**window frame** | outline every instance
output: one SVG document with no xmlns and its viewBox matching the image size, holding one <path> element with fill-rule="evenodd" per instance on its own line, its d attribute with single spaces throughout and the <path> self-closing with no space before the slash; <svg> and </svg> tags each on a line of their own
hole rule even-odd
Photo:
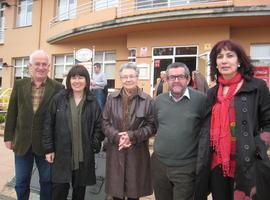
<svg viewBox="0 0 270 200">
<path fill-rule="evenodd" d="M 94 62 L 92 63 L 97 63 L 97 62 L 101 64 L 101 71 L 105 73 L 108 80 L 115 80 L 116 78 L 116 51 L 95 51 Z M 114 66 L 114 77 L 109 77 L 108 74 L 106 74 L 105 68 L 106 64 L 113 64 Z M 106 54 L 107 53 L 114 53 L 115 55 L 115 60 L 105 60 Z M 102 61 L 98 60 L 96 60 L 96 54 L 98 53 L 102 53 Z"/>
<path fill-rule="evenodd" d="M 64 3 L 63 0 L 62 0 L 57 0 L 56 5 L 56 12 L 57 20 L 59 21 L 63 21 L 76 18 L 77 12 L 77 6 L 78 1 L 76 0 L 74 0 L 74 8 L 72 8 L 70 0 L 66 0 L 66 5 L 65 5 L 61 5 L 66 9 L 62 12 L 60 12 L 60 10 L 61 6 L 60 6 L 61 2 L 62 1 L 63 3 L 64 4 Z"/>
<path fill-rule="evenodd" d="M 29 70 L 28 72 L 29 59 L 31 58 L 27 57 L 15 57 L 17 58 L 13 58 L 14 68 L 15 69 L 14 74 L 14 78 L 17 79 L 22 79 L 27 77 L 31 77 L 30 76 L 29 72 L 28 74 Z M 21 74 L 20 76 L 16 76 L 16 69 L 19 69 L 17 68 L 21 68 Z M 18 66 L 16 64 L 16 60 L 18 60 L 21 59 L 22 65 Z M 25 71 L 26 70 L 28 71 Z"/>
<path fill-rule="evenodd" d="M 0 44 L 3 44 L 4 42 L 4 37 L 5 21 L 5 6 L 3 2 L 0 2 L 0 19 L 1 23 L 0 30 Z"/>
<path fill-rule="evenodd" d="M 74 64 L 74 55 L 73 53 L 69 53 L 67 54 L 63 54 L 53 55 L 53 75 L 54 79 L 58 79 L 57 80 L 63 79 L 63 76 L 66 72 L 67 74 L 69 70 L 66 69 L 71 65 L 72 67 Z M 59 74 L 56 74 L 56 67 L 59 66 L 63 66 L 63 70 L 62 75 L 61 77 L 57 77 L 55 76 Z M 64 62 L 59 64 L 60 63 L 56 63 L 57 57 L 61 57 L 62 56 L 64 58 Z M 68 59 L 67 59 L 69 56 L 72 57 L 72 64 L 71 62 L 67 62 Z"/>
<path fill-rule="evenodd" d="M 250 49 L 250 58 L 252 62 L 255 66 L 260 65 L 264 65 L 263 61 L 264 62 L 267 62 L 268 65 L 266 66 L 270 66 L 270 43 L 266 44 L 251 44 Z M 258 47 L 260 46 L 264 46 L 268 47 L 269 55 L 265 57 L 266 56 L 259 56 L 257 57 L 252 55 L 253 50 L 254 51 L 253 47 Z M 262 64 L 255 64 L 255 62 L 259 62 L 258 63 L 262 62 Z"/>
<path fill-rule="evenodd" d="M 19 0 L 17 1 L 16 18 L 16 27 L 25 27 L 30 26 L 32 25 L 33 11 L 33 0 Z M 21 2 L 24 1 L 26 2 L 26 5 L 21 5 Z M 31 11 L 32 12 L 28 12 L 28 7 L 31 6 Z M 30 19 L 28 19 L 29 15 L 29 13 L 31 14 Z M 23 20 L 23 23 L 20 21 Z M 21 11 L 19 10 L 21 9 Z M 19 12 L 20 11 L 20 14 Z"/>
<path fill-rule="evenodd" d="M 128 48 L 128 62 L 131 63 L 136 63 L 137 53 L 137 49 L 135 48 Z M 134 50 L 135 52 L 135 56 L 133 56 L 129 53 Z"/>
</svg>

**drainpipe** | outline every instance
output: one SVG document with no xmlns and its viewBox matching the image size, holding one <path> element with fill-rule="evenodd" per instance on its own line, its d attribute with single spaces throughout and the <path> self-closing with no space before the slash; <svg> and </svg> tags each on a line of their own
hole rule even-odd
<svg viewBox="0 0 270 200">
<path fill-rule="evenodd" d="M 41 45 L 41 34 L 42 20 L 42 13 L 43 15 L 42 10 L 43 4 L 43 0 L 41 0 L 40 3 L 40 11 L 39 24 L 39 28 L 38 33 L 39 31 L 38 38 L 38 49 L 40 49 Z"/>
</svg>

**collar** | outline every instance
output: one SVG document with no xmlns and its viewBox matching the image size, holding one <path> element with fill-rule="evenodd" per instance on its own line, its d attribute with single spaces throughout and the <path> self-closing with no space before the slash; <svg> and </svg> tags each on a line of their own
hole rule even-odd
<svg viewBox="0 0 270 200">
<path fill-rule="evenodd" d="M 123 86 L 120 90 L 113 93 L 112 93 L 111 97 L 112 95 L 113 98 L 122 97 L 123 93 L 121 92 L 125 92 L 122 90 L 124 90 Z M 143 89 L 138 88 L 138 93 L 137 94 L 140 98 L 145 99 L 147 98 L 147 95 L 141 90 Z"/>
<path fill-rule="evenodd" d="M 170 90 L 169 94 L 170 98 L 174 101 L 177 102 L 181 101 L 184 97 L 188 97 L 186 98 L 190 99 L 190 95 L 189 90 L 190 89 L 186 88 L 184 94 L 179 98 L 175 98 L 172 94 Z"/>
<path fill-rule="evenodd" d="M 84 94 L 86 100 L 89 101 L 93 101 L 95 99 L 95 95 L 90 91 L 86 94 Z M 59 92 L 62 96 L 63 94 L 68 100 L 70 93 L 70 92 L 66 89 L 64 89 Z"/>
<path fill-rule="evenodd" d="M 46 79 L 41 83 L 40 87 L 44 87 L 47 81 L 47 76 Z M 31 78 L 31 84 L 32 86 L 36 86 L 36 85 L 32 77 Z"/>
</svg>

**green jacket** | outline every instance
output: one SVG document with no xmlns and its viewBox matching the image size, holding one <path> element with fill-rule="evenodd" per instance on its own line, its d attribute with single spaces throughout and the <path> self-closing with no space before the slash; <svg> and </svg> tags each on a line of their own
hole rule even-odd
<svg viewBox="0 0 270 200">
<path fill-rule="evenodd" d="M 48 108 L 50 101 L 55 94 L 63 88 L 61 84 L 49 78 L 47 78 L 45 85 L 45 89 L 43 99 L 35 113 L 33 111 L 31 92 L 31 78 L 26 78 L 15 82 L 11 95 L 7 113 L 4 135 L 4 141 L 13 141 L 14 146 L 13 148 L 14 152 L 18 155 L 22 155 L 26 153 L 28 149 L 32 146 L 32 151 L 38 155 L 44 155 L 44 150 L 41 143 L 41 137 L 43 129 L 45 114 Z"/>
</svg>

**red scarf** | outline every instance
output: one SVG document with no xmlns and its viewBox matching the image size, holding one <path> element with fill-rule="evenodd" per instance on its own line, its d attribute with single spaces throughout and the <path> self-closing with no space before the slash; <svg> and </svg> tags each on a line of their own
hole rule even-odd
<svg viewBox="0 0 270 200">
<path fill-rule="evenodd" d="M 216 152 L 221 162 L 222 167 L 224 176 L 228 176 L 230 169 L 230 165 L 231 141 L 231 135 L 229 119 L 229 111 L 230 103 L 234 97 L 236 89 L 238 84 L 242 79 L 241 74 L 237 73 L 232 79 L 228 80 L 223 79 L 220 75 L 218 78 L 219 86 L 217 96 L 217 103 L 213 106 L 212 111 L 211 125 L 210 134 L 211 145 Z M 222 95 L 224 85 L 225 86 L 230 86 L 226 96 Z"/>
</svg>

